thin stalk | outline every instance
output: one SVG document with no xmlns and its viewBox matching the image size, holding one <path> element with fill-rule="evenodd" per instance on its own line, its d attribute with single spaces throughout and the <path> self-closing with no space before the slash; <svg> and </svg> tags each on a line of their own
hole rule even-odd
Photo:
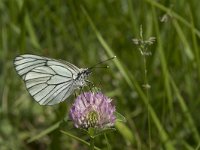
<svg viewBox="0 0 200 150">
<path fill-rule="evenodd" d="M 147 115 L 148 119 L 148 135 L 149 145 L 149 149 L 151 150 L 151 124 L 150 120 L 149 107 L 149 86 L 148 88 L 149 83 L 148 85 L 147 71 L 146 56 L 147 55 L 143 55 L 144 69 L 144 79 L 145 91 L 147 99 L 147 113 L 148 117 Z"/>
<path fill-rule="evenodd" d="M 150 54 L 150 52 L 148 50 L 148 46 L 147 46 L 143 43 L 146 43 L 146 41 L 144 41 L 143 36 L 142 26 L 141 24 L 140 31 L 140 39 L 141 37 L 140 41 L 141 39 L 140 51 L 143 58 L 144 72 L 144 83 L 143 85 L 147 99 L 147 110 L 148 126 L 148 135 L 149 149 L 151 150 L 151 130 L 150 117 L 149 106 L 150 108 L 149 93 L 150 85 L 148 83 L 147 68 L 147 56 L 151 55 Z"/>
<path fill-rule="evenodd" d="M 107 150 L 111 150 L 111 145 L 110 145 L 106 134 L 104 134 L 104 135 L 106 142 L 107 146 Z"/>
<path fill-rule="evenodd" d="M 94 150 L 94 137 L 92 136 L 90 136 L 90 150 Z"/>
<path fill-rule="evenodd" d="M 71 134 L 68 132 L 61 130 L 60 131 L 60 132 L 78 141 L 88 146 L 90 146 L 90 143 L 89 143 L 82 139 L 76 136 Z M 95 146 L 94 145 L 94 150 L 100 150 L 100 148 L 99 148 Z"/>
</svg>

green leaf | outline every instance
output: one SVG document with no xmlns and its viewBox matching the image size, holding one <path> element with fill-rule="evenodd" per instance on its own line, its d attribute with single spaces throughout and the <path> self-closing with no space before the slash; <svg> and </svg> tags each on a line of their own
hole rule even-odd
<svg viewBox="0 0 200 150">
<path fill-rule="evenodd" d="M 96 129 L 91 127 L 88 129 L 88 133 L 90 137 L 93 137 L 95 133 L 95 131 Z"/>
<path fill-rule="evenodd" d="M 95 137 L 99 136 L 103 134 L 104 134 L 115 131 L 117 130 L 114 128 L 105 128 L 103 129 L 98 131 L 94 136 Z"/>
<path fill-rule="evenodd" d="M 121 114 L 119 112 L 115 111 L 116 123 L 117 121 L 122 122 L 126 122 L 127 121 L 125 117 Z"/>
<path fill-rule="evenodd" d="M 129 128 L 124 124 L 121 122 L 117 122 L 115 125 L 115 126 L 118 130 L 120 133 L 124 138 L 125 139 L 131 143 L 134 143 L 135 142 L 135 138 L 133 133 L 130 128 Z"/>
</svg>

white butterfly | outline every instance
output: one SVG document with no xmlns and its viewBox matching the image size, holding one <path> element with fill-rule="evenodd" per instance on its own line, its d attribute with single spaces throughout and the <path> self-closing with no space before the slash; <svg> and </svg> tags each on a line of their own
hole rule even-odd
<svg viewBox="0 0 200 150">
<path fill-rule="evenodd" d="M 27 89 L 31 96 L 41 105 L 53 105 L 59 103 L 63 101 L 72 94 L 74 90 L 81 87 L 86 86 L 88 81 L 87 79 L 89 75 L 91 72 L 91 68 L 79 68 L 72 64 L 71 63 L 57 60 L 39 56 L 28 54 L 24 54 L 26 55 L 21 55 L 16 57 L 14 61 L 15 68 L 18 74 L 21 76 L 25 83 Z"/>
</svg>

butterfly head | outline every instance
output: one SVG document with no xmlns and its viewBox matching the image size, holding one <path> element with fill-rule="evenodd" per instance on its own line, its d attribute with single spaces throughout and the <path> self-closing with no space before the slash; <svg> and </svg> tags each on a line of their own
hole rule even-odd
<svg viewBox="0 0 200 150">
<path fill-rule="evenodd" d="M 86 68 L 82 69 L 81 67 L 81 70 L 79 74 L 77 75 L 85 79 L 87 79 L 90 74 L 92 73 L 91 69 Z"/>
<path fill-rule="evenodd" d="M 87 85 L 87 79 L 90 74 L 91 74 L 91 70 L 87 68 L 83 69 L 81 68 L 79 73 L 77 75 L 76 80 L 75 78 L 76 84 L 76 85 L 80 86 L 84 86 Z"/>
</svg>

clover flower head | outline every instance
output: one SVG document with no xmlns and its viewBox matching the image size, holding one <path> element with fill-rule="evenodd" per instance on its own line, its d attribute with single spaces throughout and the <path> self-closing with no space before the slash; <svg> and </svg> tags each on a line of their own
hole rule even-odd
<svg viewBox="0 0 200 150">
<path fill-rule="evenodd" d="M 96 128 L 102 128 L 109 127 L 113 126 L 116 118 L 114 114 L 115 110 L 115 106 L 111 103 L 113 101 L 112 100 L 101 93 L 86 92 L 84 93 L 83 93 L 76 98 L 75 102 L 72 106 L 70 110 L 70 117 L 74 123 L 75 127 L 80 128 L 86 128 L 86 129 L 91 127 Z"/>
</svg>

